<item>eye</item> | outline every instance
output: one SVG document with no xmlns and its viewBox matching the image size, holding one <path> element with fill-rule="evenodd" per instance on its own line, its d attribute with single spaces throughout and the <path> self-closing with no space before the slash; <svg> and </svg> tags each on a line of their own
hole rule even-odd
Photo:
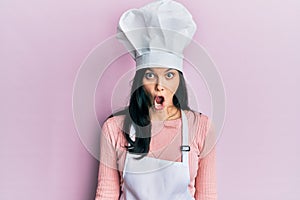
<svg viewBox="0 0 300 200">
<path fill-rule="evenodd" d="M 172 79 L 175 75 L 176 74 L 172 72 L 168 72 L 166 75 L 167 80 L 168 79 Z"/>
<path fill-rule="evenodd" d="M 153 72 L 146 72 L 144 76 L 146 79 L 150 79 L 151 80 L 155 78 L 155 76 Z"/>
</svg>

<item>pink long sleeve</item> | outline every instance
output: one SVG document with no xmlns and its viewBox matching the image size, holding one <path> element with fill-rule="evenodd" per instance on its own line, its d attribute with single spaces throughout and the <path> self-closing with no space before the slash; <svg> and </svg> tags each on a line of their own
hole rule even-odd
<svg viewBox="0 0 300 200">
<path fill-rule="evenodd" d="M 189 153 L 189 159 L 190 179 L 189 190 L 192 196 L 197 200 L 217 200 L 216 176 L 215 172 L 216 158 L 215 147 L 211 152 L 209 148 L 214 144 L 214 135 L 212 131 L 210 132 L 208 127 L 210 123 L 208 117 L 191 111 L 185 111 L 188 119 L 189 133 L 189 142 L 191 149 Z M 122 191 L 122 185 L 123 181 L 122 172 L 126 155 L 126 150 L 124 147 L 127 143 L 122 131 L 124 116 L 116 116 L 107 120 L 102 127 L 100 150 L 100 159 L 97 191 L 95 200 L 118 200 L 119 196 Z M 181 162 L 181 152 L 177 147 L 181 145 L 181 119 L 175 119 L 177 120 L 166 121 L 161 124 L 152 123 L 152 135 L 149 154 L 146 156 L 152 156 L 157 158 L 179 162 Z"/>
<path fill-rule="evenodd" d="M 196 190 L 195 195 L 195 200 L 216 200 L 217 198 L 216 176 L 216 171 L 215 173 L 216 164 L 215 149 L 214 147 L 213 150 L 207 155 L 199 160 L 199 165 L 195 182 L 195 186 Z"/>
<path fill-rule="evenodd" d="M 200 157 L 198 164 L 197 177 L 196 175 L 195 186 L 196 189 L 195 194 L 195 200 L 216 200 L 217 198 L 217 192 L 216 169 L 216 149 L 215 145 L 216 141 L 216 135 L 213 124 L 212 123 L 208 118 L 206 124 L 205 136 L 205 140 L 203 140 L 203 144 L 201 148 L 201 152 Z"/>
<path fill-rule="evenodd" d="M 116 154 L 114 147 L 112 144 L 114 144 L 114 140 L 113 139 L 109 133 L 110 132 L 109 130 L 108 123 L 105 123 L 102 128 L 102 132 L 100 140 L 100 158 L 98 178 L 98 185 L 96 193 L 96 197 L 95 200 L 118 200 L 119 198 L 120 186 L 119 182 L 120 178 L 119 173 L 117 169 Z"/>
</svg>

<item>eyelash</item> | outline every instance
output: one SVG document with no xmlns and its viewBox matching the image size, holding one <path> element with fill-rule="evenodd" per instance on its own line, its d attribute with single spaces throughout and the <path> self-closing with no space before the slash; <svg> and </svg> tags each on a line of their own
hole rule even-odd
<svg viewBox="0 0 300 200">
<path fill-rule="evenodd" d="M 148 73 L 145 73 L 145 78 L 150 79 L 154 79 L 155 76 L 154 73 L 150 72 L 146 72 Z M 171 72 L 169 72 L 165 75 L 167 79 L 172 79 L 175 75 L 175 73 Z M 152 75 L 152 77 L 148 77 L 151 75 Z M 168 76 L 171 75 L 171 77 Z"/>
<path fill-rule="evenodd" d="M 149 75 L 155 76 L 154 75 L 154 74 L 150 72 L 146 73 L 145 74 L 145 78 L 149 79 L 153 79 L 153 77 L 149 77 Z"/>
<path fill-rule="evenodd" d="M 167 79 L 169 79 L 173 78 L 175 74 L 172 72 L 168 72 L 166 75 Z M 171 77 L 167 76 L 170 75 L 171 75 Z"/>
</svg>

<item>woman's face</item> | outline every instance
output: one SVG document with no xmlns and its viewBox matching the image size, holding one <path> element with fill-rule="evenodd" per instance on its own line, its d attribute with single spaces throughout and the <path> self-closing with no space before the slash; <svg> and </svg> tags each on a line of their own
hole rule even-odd
<svg viewBox="0 0 300 200">
<path fill-rule="evenodd" d="M 164 110 L 170 107 L 174 106 L 173 103 L 173 97 L 179 85 L 180 79 L 178 71 L 174 69 L 168 68 L 150 68 L 145 71 L 145 73 L 143 79 L 143 86 L 146 92 L 149 94 L 152 101 L 153 108 L 156 110 Z"/>
</svg>

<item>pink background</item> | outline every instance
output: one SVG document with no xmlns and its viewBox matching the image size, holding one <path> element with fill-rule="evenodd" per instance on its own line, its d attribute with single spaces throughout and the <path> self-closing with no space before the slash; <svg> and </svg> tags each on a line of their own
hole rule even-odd
<svg viewBox="0 0 300 200">
<path fill-rule="evenodd" d="M 1 94 L 0 135 L 0 199 L 87 200 L 93 200 L 96 188 L 98 161 L 90 155 L 79 139 L 72 116 L 72 90 L 77 71 L 83 60 L 96 45 L 115 33 L 119 16 L 124 11 L 133 7 L 139 7 L 150 1 L 146 0 L 108 1 L 49 1 L 4 1 L 0 2 L 0 58 L 1 62 L 0 81 Z M 219 199 L 224 200 L 240 199 L 247 200 L 259 199 L 294 200 L 300 199 L 300 162 L 299 158 L 300 148 L 299 124 L 300 98 L 299 89 L 300 81 L 299 76 L 300 56 L 295 53 L 300 52 L 300 4 L 298 0 L 207 1 L 196 1 L 180 0 L 193 15 L 198 27 L 195 39 L 206 48 L 222 75 L 227 95 L 227 111 L 226 120 L 222 135 L 218 143 L 218 168 L 217 166 Z"/>
</svg>

